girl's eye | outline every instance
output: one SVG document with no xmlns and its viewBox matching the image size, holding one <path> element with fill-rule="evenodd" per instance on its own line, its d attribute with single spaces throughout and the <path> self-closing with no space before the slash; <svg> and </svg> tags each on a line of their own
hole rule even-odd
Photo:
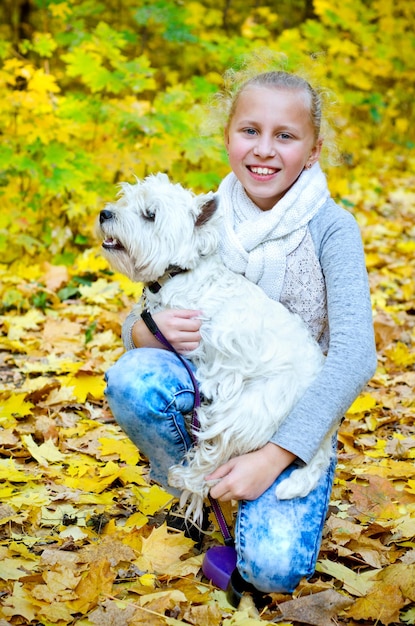
<svg viewBox="0 0 415 626">
<path fill-rule="evenodd" d="M 291 135 L 290 135 L 287 133 L 279 133 L 278 137 L 281 139 L 286 140 L 291 139 Z"/>
<path fill-rule="evenodd" d="M 256 130 L 252 128 L 246 128 L 244 132 L 249 135 L 254 135 L 256 134 Z"/>
</svg>

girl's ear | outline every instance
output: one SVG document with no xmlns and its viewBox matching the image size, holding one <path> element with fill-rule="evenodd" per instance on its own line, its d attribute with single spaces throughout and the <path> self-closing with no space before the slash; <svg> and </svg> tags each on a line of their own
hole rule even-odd
<svg viewBox="0 0 415 626">
<path fill-rule="evenodd" d="M 197 227 L 201 227 L 209 221 L 216 211 L 218 204 L 215 196 L 213 196 L 201 205 L 201 210 L 196 220 L 195 225 Z"/>
<path fill-rule="evenodd" d="M 318 138 L 311 152 L 307 161 L 308 168 L 315 164 L 319 159 L 321 153 L 323 142 L 323 138 Z"/>
</svg>

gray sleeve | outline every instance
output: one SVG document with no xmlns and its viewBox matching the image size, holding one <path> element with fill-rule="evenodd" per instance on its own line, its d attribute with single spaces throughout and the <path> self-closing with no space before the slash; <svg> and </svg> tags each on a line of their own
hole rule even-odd
<svg viewBox="0 0 415 626">
<path fill-rule="evenodd" d="M 136 348 L 132 338 L 132 330 L 135 323 L 140 317 L 140 311 L 137 304 L 128 315 L 125 319 L 122 325 L 121 333 L 121 337 L 125 348 L 128 351 Z"/>
<path fill-rule="evenodd" d="M 321 372 L 283 423 L 271 441 L 292 452 L 307 464 L 313 457 L 326 434 L 336 425 L 376 371 L 376 353 L 369 287 L 362 242 L 358 226 L 353 216 L 332 202 L 310 224 L 310 228 L 322 268 L 326 284 L 330 342 L 326 360 Z"/>
</svg>

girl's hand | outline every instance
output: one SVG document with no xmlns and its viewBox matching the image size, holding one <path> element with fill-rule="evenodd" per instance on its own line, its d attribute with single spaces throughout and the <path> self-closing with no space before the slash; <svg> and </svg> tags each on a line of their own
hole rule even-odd
<svg viewBox="0 0 415 626">
<path fill-rule="evenodd" d="M 224 501 L 237 500 L 255 500 L 265 492 L 274 482 L 281 472 L 295 460 L 295 455 L 273 443 L 268 443 L 261 449 L 232 459 L 220 467 L 211 474 L 205 477 L 207 482 L 218 481 L 209 491 L 212 498 Z"/>
<path fill-rule="evenodd" d="M 197 310 L 185 310 L 167 309 L 153 315 L 153 319 L 162 333 L 173 346 L 177 352 L 182 353 L 190 352 L 198 347 L 201 338 L 200 333 L 200 329 L 202 322 L 198 317 L 202 316 L 202 312 Z M 140 319 L 133 325 L 132 338 L 136 347 L 152 347 L 163 348 L 159 341 L 153 336 L 141 319 Z"/>
</svg>

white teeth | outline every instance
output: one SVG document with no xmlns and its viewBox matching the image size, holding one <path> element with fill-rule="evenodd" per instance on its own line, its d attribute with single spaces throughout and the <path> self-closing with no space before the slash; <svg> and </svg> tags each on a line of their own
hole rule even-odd
<svg viewBox="0 0 415 626">
<path fill-rule="evenodd" d="M 275 173 L 275 171 L 276 170 L 263 167 L 251 167 L 251 171 L 256 174 L 263 175 L 269 175 Z"/>
<path fill-rule="evenodd" d="M 122 246 L 121 245 L 117 239 L 113 238 L 106 238 L 103 242 L 103 244 L 102 244 L 104 248 L 119 248 Z"/>
</svg>

